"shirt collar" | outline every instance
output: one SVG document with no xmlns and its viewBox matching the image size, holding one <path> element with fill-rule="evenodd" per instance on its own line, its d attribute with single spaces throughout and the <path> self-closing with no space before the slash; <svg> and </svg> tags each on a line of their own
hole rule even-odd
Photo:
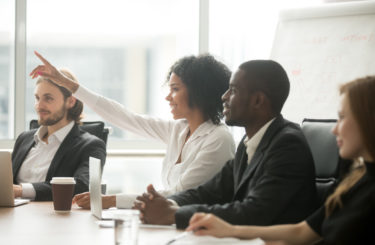
<svg viewBox="0 0 375 245">
<path fill-rule="evenodd" d="M 218 123 L 220 124 L 216 125 L 210 120 L 208 120 L 199 125 L 199 126 L 194 132 L 191 136 L 189 140 L 190 141 L 200 137 L 211 133 L 216 127 L 217 126 L 221 125 L 223 123 Z M 186 128 L 184 131 L 185 134 L 187 134 L 187 132 L 189 129 L 188 124 Z"/>
<path fill-rule="evenodd" d="M 66 125 L 55 132 L 51 135 L 48 137 L 53 137 L 61 143 L 73 127 L 74 125 L 74 121 L 71 121 Z M 42 141 L 43 137 L 47 134 L 47 126 L 43 126 L 43 125 L 38 128 L 34 135 L 34 140 L 36 144 L 37 144 Z"/>
<path fill-rule="evenodd" d="M 208 120 L 206 121 L 200 125 L 199 126 L 195 131 L 194 133 L 196 137 L 202 136 L 208 134 L 210 134 L 212 130 L 213 130 L 217 127 L 216 126 L 211 120 Z"/>
<path fill-rule="evenodd" d="M 250 152 L 254 153 L 264 135 L 266 131 L 270 125 L 275 119 L 276 118 L 273 118 L 265 124 L 249 139 L 247 135 L 246 138 L 245 136 L 244 143 L 247 148 L 246 152 Z M 247 160 L 249 161 L 252 159 L 250 158 Z"/>
</svg>

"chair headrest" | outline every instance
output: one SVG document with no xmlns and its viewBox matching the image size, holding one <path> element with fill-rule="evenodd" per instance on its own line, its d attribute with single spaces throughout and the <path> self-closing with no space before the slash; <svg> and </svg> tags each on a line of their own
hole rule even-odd
<svg viewBox="0 0 375 245">
<path fill-rule="evenodd" d="M 100 138 L 102 138 L 102 136 L 104 128 L 104 122 L 100 121 L 91 121 L 87 122 L 88 121 L 84 122 L 80 126 L 81 129 L 93 135 L 95 135 L 99 137 Z"/>
<path fill-rule="evenodd" d="M 319 178 L 326 178 L 337 177 L 338 171 L 338 167 L 339 155 L 335 137 L 331 132 L 336 123 L 336 120 L 330 119 L 325 120 L 309 119 L 304 119 L 302 126 L 302 130 L 306 138 L 312 152 L 313 157 L 315 165 L 316 177 Z"/>
</svg>

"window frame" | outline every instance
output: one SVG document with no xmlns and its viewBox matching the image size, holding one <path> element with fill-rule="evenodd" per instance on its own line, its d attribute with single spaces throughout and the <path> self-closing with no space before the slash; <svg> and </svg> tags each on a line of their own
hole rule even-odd
<svg viewBox="0 0 375 245">
<path fill-rule="evenodd" d="M 0 140 L 0 147 L 3 149 L 12 149 L 18 135 L 25 131 L 24 125 L 26 125 L 25 106 L 25 97 L 26 83 L 28 71 L 26 71 L 26 54 L 27 48 L 26 29 L 27 25 L 26 21 L 27 7 L 27 0 L 15 0 L 15 38 L 14 53 L 15 51 L 14 81 L 11 87 L 11 95 L 9 103 L 13 104 L 13 118 L 12 116 L 13 121 L 9 124 L 14 126 L 10 128 L 13 139 L 8 139 Z M 144 140 L 111 140 L 109 137 L 108 144 L 108 153 L 112 155 L 119 156 L 125 155 L 140 156 L 145 154 L 151 156 L 155 155 L 158 156 L 164 154 L 165 146 L 154 141 Z M 199 16 L 198 53 L 205 53 L 209 50 L 208 46 L 209 10 L 209 0 L 199 0 Z"/>
</svg>

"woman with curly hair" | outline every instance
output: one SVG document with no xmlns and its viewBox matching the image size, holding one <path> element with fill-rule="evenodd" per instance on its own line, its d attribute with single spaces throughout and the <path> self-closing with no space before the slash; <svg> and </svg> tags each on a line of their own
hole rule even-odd
<svg viewBox="0 0 375 245">
<path fill-rule="evenodd" d="M 65 76 L 39 54 L 35 53 L 43 63 L 35 68 L 30 75 L 34 78 L 40 76 L 47 78 L 57 84 L 70 90 L 74 95 L 104 119 L 120 128 L 145 137 L 156 139 L 163 142 L 167 145 L 166 154 L 163 161 L 161 177 L 164 189 L 160 192 L 165 196 L 197 186 L 214 176 L 226 162 L 234 157 L 235 147 L 234 141 L 226 125 L 221 122 L 223 106 L 220 98 L 229 87 L 230 71 L 226 66 L 210 55 L 190 56 L 182 58 L 172 65 L 167 77 L 167 81 L 170 91 L 166 98 L 169 103 L 174 120 L 167 120 L 133 113 L 117 102 L 94 93 L 88 89 Z M 115 206 L 122 208 L 130 208 L 137 195 L 129 194 L 103 195 L 103 207 L 107 208 Z M 83 208 L 90 208 L 89 193 L 84 193 L 74 197 L 73 201 Z"/>
</svg>

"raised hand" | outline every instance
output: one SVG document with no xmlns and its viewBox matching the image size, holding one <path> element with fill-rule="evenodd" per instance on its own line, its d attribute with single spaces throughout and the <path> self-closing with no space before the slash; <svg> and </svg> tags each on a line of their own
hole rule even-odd
<svg viewBox="0 0 375 245">
<path fill-rule="evenodd" d="M 67 77 L 46 60 L 43 56 L 38 53 L 38 52 L 34 51 L 35 55 L 42 61 L 43 65 L 39 65 L 35 68 L 33 70 L 29 75 L 30 75 L 32 79 L 36 78 L 39 76 L 41 76 L 45 78 L 50 80 L 58 85 L 66 88 L 72 92 L 73 93 L 78 89 L 79 85 L 75 82 L 69 78 Z"/>
<path fill-rule="evenodd" d="M 30 75 L 33 79 L 39 76 L 39 75 L 53 80 L 55 78 L 59 76 L 60 72 L 52 65 L 41 55 L 38 52 L 34 51 L 34 54 L 41 60 L 44 65 L 38 65 L 30 74 Z"/>
</svg>

